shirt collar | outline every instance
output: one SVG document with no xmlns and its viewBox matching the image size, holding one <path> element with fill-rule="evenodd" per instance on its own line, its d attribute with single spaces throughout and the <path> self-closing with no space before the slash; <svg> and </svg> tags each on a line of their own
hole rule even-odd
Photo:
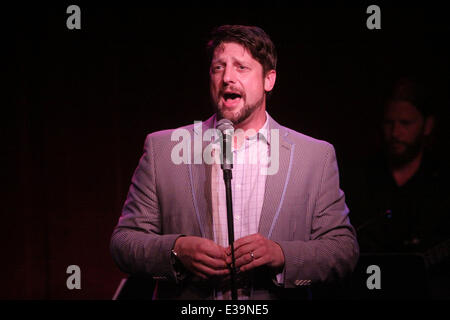
<svg viewBox="0 0 450 320">
<path fill-rule="evenodd" d="M 259 138 L 259 140 L 264 142 L 269 145 L 270 145 L 269 123 L 269 115 L 267 111 L 266 112 L 266 120 L 263 126 L 258 130 L 257 134 L 251 137 L 247 137 L 246 139 L 250 141 L 252 141 L 258 138 Z M 219 143 L 219 140 L 215 131 L 213 137 L 214 143 L 213 141 L 214 144 Z M 214 117 L 214 126 L 212 127 L 216 128 L 217 118 L 218 117 Z"/>
</svg>

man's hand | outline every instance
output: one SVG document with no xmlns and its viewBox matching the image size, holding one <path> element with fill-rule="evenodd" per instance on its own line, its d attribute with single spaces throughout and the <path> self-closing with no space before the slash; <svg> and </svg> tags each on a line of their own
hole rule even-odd
<svg viewBox="0 0 450 320">
<path fill-rule="evenodd" d="M 191 236 L 187 236 L 185 237 L 181 237 L 177 239 L 174 246 L 174 250 L 177 254 L 177 256 L 181 263 L 190 271 L 196 275 L 204 279 L 207 279 L 213 276 L 224 276 L 229 274 L 230 270 L 226 262 L 226 256 L 225 249 L 209 239 Z"/>
<path fill-rule="evenodd" d="M 260 266 L 266 265 L 277 270 L 281 270 L 284 266 L 285 259 L 284 258 L 284 254 L 280 246 L 276 243 L 262 236 L 262 235 L 258 233 L 256 234 L 248 235 L 234 242 L 235 257 L 236 263 L 235 267 L 238 268 L 242 272 L 247 271 Z M 227 258 L 226 262 L 231 265 L 231 247 L 226 248 Z"/>
</svg>

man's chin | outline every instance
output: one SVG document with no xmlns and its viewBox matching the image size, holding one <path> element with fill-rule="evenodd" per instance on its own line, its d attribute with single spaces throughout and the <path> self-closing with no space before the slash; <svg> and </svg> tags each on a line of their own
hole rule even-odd
<svg viewBox="0 0 450 320">
<path fill-rule="evenodd" d="M 220 119 L 227 119 L 234 123 L 235 124 L 237 124 L 243 121 L 243 119 L 240 119 L 242 114 L 241 109 L 235 110 L 237 111 L 232 110 L 228 110 L 224 107 L 222 107 L 218 109 L 218 115 Z"/>
<path fill-rule="evenodd" d="M 222 119 L 223 118 L 230 120 L 235 125 L 242 123 L 246 120 L 262 106 L 263 99 L 254 105 L 240 105 L 233 108 L 228 108 L 222 105 L 216 107 L 218 118 Z"/>
<path fill-rule="evenodd" d="M 400 153 L 389 153 L 388 155 L 389 161 L 392 167 L 396 168 L 400 168 L 411 162 L 417 157 L 418 153 L 419 152 L 412 152 L 408 150 L 408 151 Z"/>
</svg>

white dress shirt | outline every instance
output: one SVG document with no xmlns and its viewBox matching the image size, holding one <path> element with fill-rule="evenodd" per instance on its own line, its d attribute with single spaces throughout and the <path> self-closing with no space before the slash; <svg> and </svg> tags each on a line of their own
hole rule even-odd
<svg viewBox="0 0 450 320">
<path fill-rule="evenodd" d="M 233 155 L 233 165 L 231 185 L 232 185 L 232 192 L 234 227 L 234 237 L 235 241 L 245 236 L 257 233 L 264 198 L 266 178 L 267 174 L 269 149 L 268 116 L 266 112 L 266 121 L 262 128 L 255 135 L 245 138 L 239 147 L 233 143 L 232 151 Z M 214 241 L 218 244 L 224 247 L 228 247 L 227 211 L 225 186 L 223 178 L 223 173 L 220 164 L 220 160 L 215 157 L 220 157 L 220 143 L 216 140 L 213 153 L 215 158 L 215 164 L 212 165 L 211 184 L 212 206 Z M 239 299 L 246 299 L 249 297 L 251 288 L 247 287 L 241 288 L 238 287 L 238 293 Z M 216 299 L 226 299 L 230 297 L 229 289 L 224 292 L 220 291 L 216 292 Z"/>
</svg>

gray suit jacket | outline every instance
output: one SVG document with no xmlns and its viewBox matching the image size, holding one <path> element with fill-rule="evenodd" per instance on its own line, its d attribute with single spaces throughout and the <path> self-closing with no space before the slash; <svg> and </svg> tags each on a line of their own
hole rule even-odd
<svg viewBox="0 0 450 320">
<path fill-rule="evenodd" d="M 357 262 L 359 250 L 354 229 L 350 224 L 344 194 L 339 187 L 339 176 L 334 148 L 330 143 L 317 140 L 282 126 L 269 117 L 269 129 L 279 129 L 279 168 L 276 174 L 267 176 L 265 195 L 258 232 L 279 244 L 285 256 L 284 282 L 281 286 L 273 284 L 271 271 L 263 268 L 254 271 L 255 284 L 252 299 L 284 298 L 283 293 L 295 294 L 298 290 L 287 290 L 291 288 L 304 288 L 312 284 L 338 280 L 351 273 Z M 145 140 L 144 153 L 134 174 L 122 214 L 111 238 L 111 253 L 119 268 L 126 273 L 147 275 L 158 281 L 158 297 L 172 299 L 212 299 L 213 284 L 190 277 L 184 280 L 179 280 L 174 269 L 171 253 L 175 240 L 182 235 L 191 235 L 213 239 L 211 208 L 210 166 L 205 164 L 174 164 L 171 158 L 172 148 L 180 142 L 171 140 L 172 129 L 149 134 Z M 192 135 L 191 144 L 203 132 L 214 125 L 214 115 L 200 126 L 184 126 Z M 192 147 L 192 157 L 202 149 Z M 204 149 L 208 142 L 203 142 Z"/>
</svg>

